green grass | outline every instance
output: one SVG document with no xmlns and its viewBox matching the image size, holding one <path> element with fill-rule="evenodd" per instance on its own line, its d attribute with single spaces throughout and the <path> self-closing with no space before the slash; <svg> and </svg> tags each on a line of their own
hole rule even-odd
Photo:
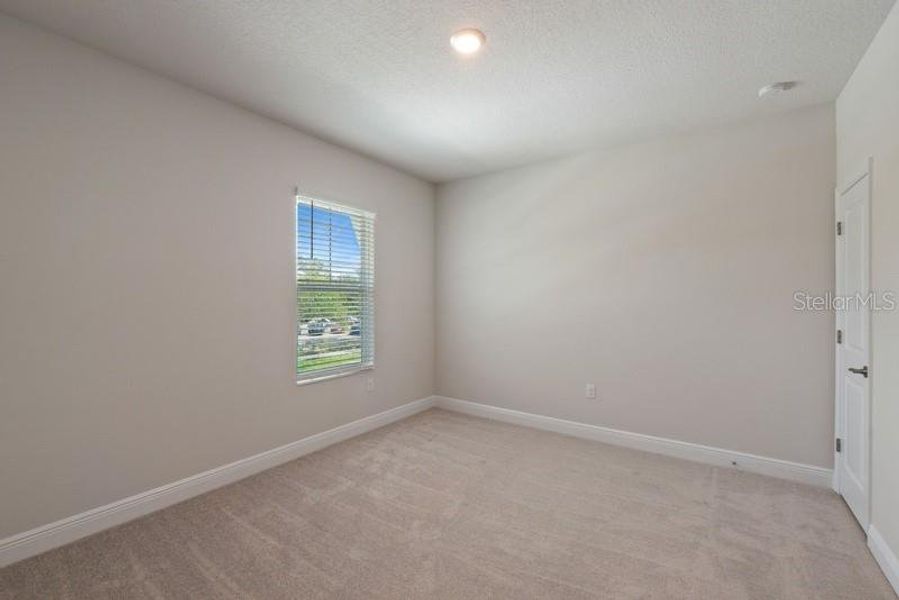
<svg viewBox="0 0 899 600">
<path fill-rule="evenodd" d="M 353 349 L 337 354 L 330 354 L 326 356 L 319 356 L 299 357 L 297 364 L 298 373 L 309 373 L 307 372 L 361 363 L 361 349 Z"/>
</svg>

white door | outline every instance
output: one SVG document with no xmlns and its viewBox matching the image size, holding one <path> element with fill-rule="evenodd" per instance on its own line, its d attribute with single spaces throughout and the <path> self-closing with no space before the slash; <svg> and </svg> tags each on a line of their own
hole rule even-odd
<svg viewBox="0 0 899 600">
<path fill-rule="evenodd" d="M 869 277 L 870 171 L 866 169 L 865 173 L 837 192 L 836 201 L 837 238 L 836 251 L 836 288 L 838 341 L 836 356 L 836 408 L 835 481 L 837 488 L 864 529 L 867 530 L 869 515 L 870 462 L 870 332 L 869 328 L 871 305 L 863 302 L 870 292 Z"/>
</svg>

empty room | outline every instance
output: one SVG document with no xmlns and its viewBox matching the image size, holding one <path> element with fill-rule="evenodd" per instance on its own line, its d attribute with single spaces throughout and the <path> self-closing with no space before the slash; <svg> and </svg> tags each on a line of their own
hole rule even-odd
<svg viewBox="0 0 899 600">
<path fill-rule="evenodd" d="M 899 593 L 899 7 L 894 0 L 580 0 L 565 1 L 183 0 L 0 0 L 0 600 L 54 599 L 500 599 L 897 600 Z"/>
</svg>

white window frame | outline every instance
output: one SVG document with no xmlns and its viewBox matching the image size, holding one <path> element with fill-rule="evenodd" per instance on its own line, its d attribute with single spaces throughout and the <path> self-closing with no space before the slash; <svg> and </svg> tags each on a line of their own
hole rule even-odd
<svg viewBox="0 0 899 600">
<path fill-rule="evenodd" d="M 295 194 L 294 216 L 295 276 L 296 285 L 294 303 L 295 310 L 294 337 L 294 373 L 297 386 L 348 376 L 375 368 L 375 229 L 376 213 L 326 199 L 317 194 L 305 194 L 297 190 Z M 300 282 L 298 276 L 300 268 L 298 211 L 301 203 L 345 214 L 355 219 L 362 219 L 369 231 L 367 239 L 359 240 L 361 257 L 361 273 L 362 281 L 358 286 L 362 293 L 363 303 L 360 328 L 361 356 L 360 362 L 331 368 L 324 368 L 301 374 L 299 368 L 300 356 L 300 291 L 303 286 Z"/>
</svg>

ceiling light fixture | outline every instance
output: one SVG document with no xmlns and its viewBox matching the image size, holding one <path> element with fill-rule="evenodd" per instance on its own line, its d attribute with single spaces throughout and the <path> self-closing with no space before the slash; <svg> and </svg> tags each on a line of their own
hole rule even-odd
<svg viewBox="0 0 899 600">
<path fill-rule="evenodd" d="M 758 92 L 758 97 L 761 98 L 771 95 L 775 95 L 792 90 L 794 88 L 799 84 L 795 81 L 784 81 L 782 82 L 776 82 L 762 87 Z"/>
<path fill-rule="evenodd" d="M 451 46 L 459 53 L 465 55 L 470 55 L 478 52 L 486 41 L 485 35 L 480 31 L 476 29 L 463 29 L 453 34 L 450 39 Z"/>
</svg>

